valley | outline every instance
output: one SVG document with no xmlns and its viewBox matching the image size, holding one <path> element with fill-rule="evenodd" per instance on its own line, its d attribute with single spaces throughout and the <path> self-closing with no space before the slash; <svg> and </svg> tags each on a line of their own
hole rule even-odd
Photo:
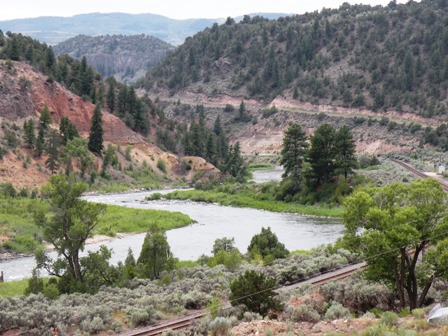
<svg viewBox="0 0 448 336">
<path fill-rule="evenodd" d="M 434 318 L 436 309 L 448 303 L 448 196 L 444 186 L 448 161 L 448 38 L 446 1 L 425 1 L 376 5 L 344 3 L 337 8 L 323 8 L 310 13 L 289 15 L 272 13 L 213 19 L 175 19 L 153 14 L 97 13 L 0 21 L 0 301 L 0 335 L 83 335 L 130 334 L 200 312 L 202 318 L 185 324 L 185 329 L 164 331 L 163 335 L 214 335 L 424 336 L 445 334 L 448 328 Z M 293 284 L 363 263 L 359 271 L 315 286 Z"/>
</svg>

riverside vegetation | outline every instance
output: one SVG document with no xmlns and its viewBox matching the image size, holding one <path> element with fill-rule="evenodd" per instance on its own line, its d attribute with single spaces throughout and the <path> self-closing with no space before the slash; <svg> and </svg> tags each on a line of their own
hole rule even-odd
<svg viewBox="0 0 448 336">
<path fill-rule="evenodd" d="M 0 185 L 0 199 L 2 204 L 0 208 L 1 228 L 1 235 L 9 238 L 0 245 L 1 248 L 14 253 L 23 253 L 28 254 L 33 253 L 39 247 L 43 247 L 42 231 L 35 225 L 33 214 L 39 211 L 48 212 L 49 208 L 48 200 L 39 198 L 36 198 L 36 192 L 32 196 L 25 190 L 17 193 L 12 185 L 7 184 L 5 185 Z M 150 223 L 156 223 L 162 228 L 166 230 L 189 225 L 193 222 L 187 215 L 159 210 L 154 210 L 132 209 L 117 206 L 107 205 L 105 213 L 100 219 L 94 233 L 114 237 L 118 233 L 137 233 L 146 232 Z"/>
</svg>

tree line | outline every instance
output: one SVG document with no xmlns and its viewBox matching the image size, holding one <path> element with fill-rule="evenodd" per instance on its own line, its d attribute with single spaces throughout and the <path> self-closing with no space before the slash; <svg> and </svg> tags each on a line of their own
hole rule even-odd
<svg viewBox="0 0 448 336">
<path fill-rule="evenodd" d="M 448 80 L 448 29 L 446 25 L 447 15 L 445 2 L 424 0 L 420 2 L 410 1 L 405 4 L 391 2 L 388 6 L 350 5 L 346 2 L 337 9 L 326 9 L 316 12 L 280 18 L 276 20 L 245 16 L 239 24 L 230 18 L 221 25 L 216 24 L 190 38 L 150 72 L 139 84 L 150 91 L 154 86 L 164 87 L 174 92 L 194 84 L 199 85 L 206 94 L 232 93 L 269 101 L 281 93 L 289 98 L 320 104 L 331 104 L 348 107 L 367 108 L 376 111 L 391 109 L 416 113 L 429 117 L 446 113 L 446 87 Z M 215 87 L 214 82 L 222 82 L 222 77 L 226 78 L 227 85 L 225 89 Z M 334 68 L 343 69 L 336 74 Z"/>
<path fill-rule="evenodd" d="M 27 62 L 49 77 L 47 82 L 57 81 L 71 91 L 85 100 L 108 108 L 110 112 L 114 114 L 124 121 L 128 127 L 147 136 L 150 127 L 149 120 L 149 114 L 153 107 L 152 103 L 148 98 L 140 99 L 136 94 L 133 88 L 117 82 L 113 77 L 103 81 L 101 75 L 92 67 L 88 65 L 85 56 L 79 61 L 66 55 L 62 55 L 56 58 L 51 47 L 23 35 L 9 32 L 5 34 L 0 29 L 0 59 Z"/>
<path fill-rule="evenodd" d="M 350 131 L 346 125 L 337 130 L 325 123 L 317 128 L 312 136 L 308 138 L 299 124 L 292 124 L 284 131 L 283 144 L 280 162 L 285 170 L 278 197 L 284 200 L 300 199 L 301 201 L 314 203 L 319 200 L 325 200 L 327 191 L 332 196 L 336 192 L 335 188 L 343 189 L 349 181 L 349 177 L 353 174 L 353 169 L 357 167 L 357 160 L 355 154 L 355 142 Z M 341 176 L 343 177 L 343 181 L 339 181 Z M 348 192 L 343 190 L 343 194 Z"/>
</svg>

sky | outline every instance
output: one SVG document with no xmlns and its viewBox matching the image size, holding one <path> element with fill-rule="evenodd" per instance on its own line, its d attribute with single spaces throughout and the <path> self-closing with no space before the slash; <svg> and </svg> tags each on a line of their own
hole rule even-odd
<svg viewBox="0 0 448 336">
<path fill-rule="evenodd" d="M 115 12 L 132 13 L 130 14 L 145 13 L 160 14 L 174 19 L 197 18 L 219 18 L 234 17 L 250 13 L 269 12 L 295 14 L 301 14 L 325 8 L 337 8 L 344 2 L 355 4 L 359 3 L 375 5 L 381 4 L 385 7 L 391 0 L 358 0 L 354 1 L 346 0 L 263 0 L 17 0 L 15 1 L 6 1 L 0 7 L 0 20 L 8 20 L 20 18 L 29 18 L 43 16 L 70 16 L 95 12 L 108 13 Z M 398 0 L 397 3 L 403 3 L 408 1 Z"/>
</svg>

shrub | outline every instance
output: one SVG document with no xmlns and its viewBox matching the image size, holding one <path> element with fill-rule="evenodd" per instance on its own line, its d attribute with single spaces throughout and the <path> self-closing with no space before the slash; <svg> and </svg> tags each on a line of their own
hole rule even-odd
<svg viewBox="0 0 448 336">
<path fill-rule="evenodd" d="M 222 336 L 227 335 L 231 325 L 230 321 L 227 318 L 223 317 L 217 317 L 209 324 L 209 328 L 211 332 L 212 336 Z"/>
<path fill-rule="evenodd" d="M 267 277 L 265 274 L 257 272 L 253 270 L 249 270 L 230 283 L 231 294 L 229 298 L 233 305 L 237 305 L 242 304 L 246 306 L 248 310 L 259 313 L 264 316 L 271 310 L 280 310 L 282 307 L 278 299 L 275 298 L 276 294 L 273 290 L 276 285 L 275 279 L 271 277 Z"/>
<path fill-rule="evenodd" d="M 126 310 L 127 317 L 129 322 L 133 327 L 142 326 L 149 324 L 153 321 L 155 313 L 153 306 L 148 306 L 146 309 L 142 308 L 135 307 L 131 307 Z"/>
<path fill-rule="evenodd" d="M 387 311 L 388 312 L 384 312 L 381 316 L 381 322 L 386 325 L 391 326 L 396 326 L 398 321 L 398 316 L 397 314 L 393 312 Z"/>
<path fill-rule="evenodd" d="M 253 259 L 255 255 L 261 255 L 265 262 L 269 262 L 275 259 L 280 258 L 284 258 L 289 255 L 289 251 L 285 247 L 285 245 L 279 242 L 277 236 L 271 230 L 269 226 L 267 229 L 263 228 L 262 229 L 261 233 L 256 235 L 252 237 L 251 242 L 248 248 L 248 251 L 252 258 Z"/>
<path fill-rule="evenodd" d="M 230 104 L 226 104 L 224 110 L 224 112 L 232 112 L 236 109 L 235 108 L 234 106 Z"/>
<path fill-rule="evenodd" d="M 419 309 L 414 309 L 412 312 L 412 316 L 415 318 L 419 319 L 423 319 L 425 317 L 425 313 L 424 309 L 418 308 Z"/>
<path fill-rule="evenodd" d="M 157 163 L 157 168 L 161 171 L 166 174 L 167 170 L 166 172 L 166 164 L 164 160 L 160 159 L 159 159 Z"/>
<path fill-rule="evenodd" d="M 328 320 L 348 319 L 351 318 L 351 314 L 349 310 L 341 305 L 341 304 L 336 302 L 332 304 L 325 314 L 324 319 Z"/>
<path fill-rule="evenodd" d="M 91 320 L 87 319 L 83 321 L 82 320 L 81 326 L 82 330 L 95 334 L 104 329 L 104 324 L 102 318 L 98 316 L 96 316 Z"/>
<path fill-rule="evenodd" d="M 286 312 L 294 322 L 310 322 L 315 323 L 319 321 L 320 321 L 321 317 L 319 313 L 312 307 L 306 304 L 304 304 L 296 308 L 289 306 L 286 310 Z"/>
</svg>

